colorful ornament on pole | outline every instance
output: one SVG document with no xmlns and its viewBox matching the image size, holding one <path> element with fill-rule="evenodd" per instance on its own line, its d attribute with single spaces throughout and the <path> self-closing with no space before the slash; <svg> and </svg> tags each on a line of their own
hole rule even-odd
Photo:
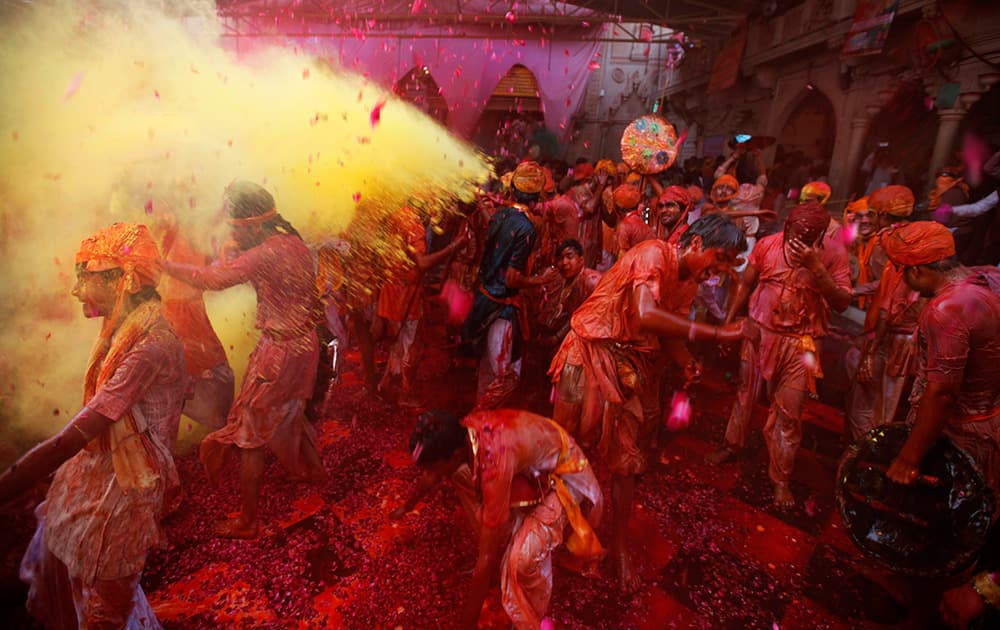
<svg viewBox="0 0 1000 630">
<path fill-rule="evenodd" d="M 679 148 L 676 130 L 668 121 L 656 114 L 649 114 L 636 119 L 624 131 L 621 141 L 621 151 L 624 162 L 634 171 L 644 174 L 653 174 L 661 172 L 670 167 L 676 159 Z"/>
</svg>

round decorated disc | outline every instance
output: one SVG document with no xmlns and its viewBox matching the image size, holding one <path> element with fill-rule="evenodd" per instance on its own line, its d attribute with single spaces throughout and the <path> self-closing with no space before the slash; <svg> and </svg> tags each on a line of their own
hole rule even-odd
<svg viewBox="0 0 1000 630">
<path fill-rule="evenodd" d="M 623 160 L 632 170 L 645 174 L 661 173 L 672 165 L 678 153 L 677 134 L 673 126 L 667 120 L 657 115 L 651 114 L 635 119 L 624 131 L 621 141 L 621 149 Z"/>
</svg>

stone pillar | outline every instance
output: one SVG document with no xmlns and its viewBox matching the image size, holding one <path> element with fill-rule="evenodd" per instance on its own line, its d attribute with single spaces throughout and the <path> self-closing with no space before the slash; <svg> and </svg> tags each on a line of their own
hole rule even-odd
<svg viewBox="0 0 1000 630">
<path fill-rule="evenodd" d="M 953 149 L 959 128 L 966 111 L 959 108 L 952 108 L 939 110 L 939 125 L 930 164 L 929 179 L 933 182 L 936 171 L 946 163 Z"/>
<path fill-rule="evenodd" d="M 848 150 L 843 179 L 845 189 L 840 196 L 846 199 L 854 189 L 856 173 L 861 164 L 864 145 L 871 122 L 869 117 L 856 117 L 851 120 Z"/>
</svg>

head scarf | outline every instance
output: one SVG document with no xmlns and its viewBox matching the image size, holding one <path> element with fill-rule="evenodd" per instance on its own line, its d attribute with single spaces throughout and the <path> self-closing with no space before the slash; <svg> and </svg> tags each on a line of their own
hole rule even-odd
<svg viewBox="0 0 1000 630">
<path fill-rule="evenodd" d="M 713 183 L 710 196 L 713 202 L 718 203 L 731 200 L 737 196 L 740 186 L 736 178 L 731 175 L 726 174 L 721 176 Z M 723 186 L 727 186 L 733 190 L 731 194 L 724 196 L 715 192 Z"/>
<path fill-rule="evenodd" d="M 129 293 L 134 293 L 144 286 L 157 286 L 162 270 L 159 253 L 154 239 L 146 226 L 137 224 L 115 223 L 94 233 L 83 240 L 75 257 L 75 262 L 87 271 L 95 272 L 111 270 L 117 268 L 123 271 L 121 289 Z"/>
<path fill-rule="evenodd" d="M 574 181 L 578 182 L 589 178 L 593 176 L 596 168 L 590 163 L 580 163 L 575 166 L 573 174 Z"/>
<path fill-rule="evenodd" d="M 853 217 L 859 213 L 867 212 L 869 209 L 869 198 L 865 196 L 858 199 L 848 202 L 845 206 L 843 214 L 843 221 L 845 225 L 853 220 Z"/>
<path fill-rule="evenodd" d="M 691 203 L 691 198 L 688 189 L 682 186 L 672 185 L 663 190 L 659 197 L 660 202 L 667 202 L 672 201 L 677 203 L 682 209 L 686 209 Z"/>
<path fill-rule="evenodd" d="M 595 167 L 595 173 L 598 174 L 603 173 L 610 177 L 614 177 L 617 173 L 617 169 L 614 163 L 611 160 L 603 159 L 598 161 Z"/>
<path fill-rule="evenodd" d="M 892 228 L 881 233 L 879 237 L 882 248 L 893 263 L 902 266 L 922 265 L 940 261 L 955 255 L 954 239 L 947 227 L 934 221 L 919 221 Z"/>
<path fill-rule="evenodd" d="M 544 171 L 535 161 L 523 161 L 515 169 L 512 176 L 511 181 L 513 188 L 523 193 L 532 194 L 537 194 L 542 192 L 545 186 L 546 178 Z"/>
<path fill-rule="evenodd" d="M 799 199 L 805 202 L 807 197 L 812 197 L 823 206 L 828 201 L 832 193 L 830 186 L 824 182 L 820 181 L 812 181 L 804 185 L 800 192 Z"/>
<path fill-rule="evenodd" d="M 938 172 L 935 181 L 935 186 L 928 194 L 928 210 L 936 210 L 941 204 L 941 197 L 947 192 L 953 188 L 957 188 L 961 190 L 967 201 L 969 197 L 969 187 L 962 177 L 960 171 L 956 172 L 948 167 Z"/>
<path fill-rule="evenodd" d="M 886 214 L 897 217 L 906 217 L 912 214 L 915 201 L 912 191 L 905 186 L 897 185 L 890 185 L 875 191 L 868 197 L 868 207 L 878 214 Z"/>
<path fill-rule="evenodd" d="M 616 207 L 625 210 L 632 210 L 637 206 L 641 199 L 641 193 L 638 187 L 632 184 L 627 183 L 619 186 L 614 189 L 613 196 L 614 202 Z"/>
<path fill-rule="evenodd" d="M 807 241 L 822 234 L 829 224 L 830 216 L 825 207 L 814 201 L 796 205 L 787 216 L 785 230 L 787 234 L 788 227 L 797 226 Z"/>
</svg>

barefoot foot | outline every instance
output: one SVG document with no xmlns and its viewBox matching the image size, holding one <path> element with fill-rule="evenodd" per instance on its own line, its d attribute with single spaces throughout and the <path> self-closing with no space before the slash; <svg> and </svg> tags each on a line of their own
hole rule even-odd
<svg viewBox="0 0 1000 630">
<path fill-rule="evenodd" d="M 773 502 L 776 507 L 781 508 L 789 508 L 794 506 L 794 497 L 788 485 L 782 483 L 774 484 L 774 495 Z"/>
</svg>

